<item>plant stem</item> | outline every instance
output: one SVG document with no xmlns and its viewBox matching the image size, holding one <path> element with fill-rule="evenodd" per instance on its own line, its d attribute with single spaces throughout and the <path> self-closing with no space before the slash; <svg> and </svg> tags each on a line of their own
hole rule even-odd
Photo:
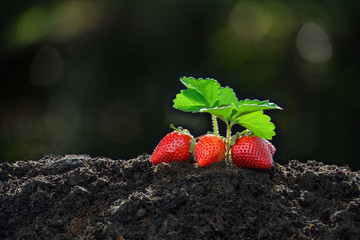
<svg viewBox="0 0 360 240">
<path fill-rule="evenodd" d="M 213 129 L 216 136 L 219 136 L 218 128 L 216 116 L 212 114 Z"/>
</svg>

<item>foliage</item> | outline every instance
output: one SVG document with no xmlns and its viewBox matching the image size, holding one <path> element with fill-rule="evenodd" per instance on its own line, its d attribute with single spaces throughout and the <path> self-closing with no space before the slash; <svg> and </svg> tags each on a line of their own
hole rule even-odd
<svg viewBox="0 0 360 240">
<path fill-rule="evenodd" d="M 173 107 L 182 111 L 196 113 L 210 113 L 214 118 L 218 118 L 225 122 L 227 126 L 227 137 L 226 135 L 228 150 L 231 129 L 236 123 L 251 131 L 255 135 L 270 140 L 275 134 L 275 126 L 270 120 L 271 118 L 263 113 L 266 110 L 277 109 L 281 110 L 282 108 L 277 105 L 266 100 L 264 101 L 245 99 L 239 101 L 233 89 L 227 86 L 225 87 L 221 87 L 217 80 L 209 78 L 204 79 L 202 78 L 196 79 L 192 77 L 183 77 L 179 80 L 188 88 L 176 95 Z M 218 135 L 217 126 L 216 121 L 213 121 L 215 135 Z"/>
</svg>

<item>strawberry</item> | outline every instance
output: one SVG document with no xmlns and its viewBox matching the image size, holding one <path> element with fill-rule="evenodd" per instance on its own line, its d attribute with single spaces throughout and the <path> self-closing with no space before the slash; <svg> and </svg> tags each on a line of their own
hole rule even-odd
<svg viewBox="0 0 360 240">
<path fill-rule="evenodd" d="M 195 148 L 195 158 L 197 162 L 200 167 L 208 166 L 212 165 L 213 162 L 219 162 L 223 160 L 225 156 L 225 143 L 223 139 L 217 136 L 209 134 L 208 134 L 204 136 L 203 136 L 196 145 Z"/>
<path fill-rule="evenodd" d="M 275 152 L 275 148 L 271 143 L 264 139 L 253 135 L 247 136 L 239 137 L 236 142 L 231 148 L 231 154 L 233 163 L 239 167 L 261 169 L 267 169 L 271 168 L 273 160 L 272 159 L 272 153 Z"/>
<path fill-rule="evenodd" d="M 178 162 L 184 162 L 188 160 L 192 153 L 192 149 L 193 149 L 192 145 L 196 143 L 193 138 L 190 134 L 183 133 L 185 132 L 174 131 L 174 132 L 167 134 L 159 143 L 153 153 L 150 159 L 154 165 L 159 164 L 163 162 L 165 163 Z"/>
</svg>

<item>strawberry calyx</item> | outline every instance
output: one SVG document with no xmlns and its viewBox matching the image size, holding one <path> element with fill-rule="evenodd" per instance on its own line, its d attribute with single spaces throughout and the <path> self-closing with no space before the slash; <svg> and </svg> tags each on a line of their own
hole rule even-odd
<svg viewBox="0 0 360 240">
<path fill-rule="evenodd" d="M 170 128 L 174 129 L 174 131 L 182 133 L 190 136 L 193 137 L 187 129 L 184 129 L 181 127 L 180 126 L 176 128 L 171 122 L 170 127 Z"/>
<path fill-rule="evenodd" d="M 250 136 L 255 135 L 254 132 L 253 132 L 248 129 L 246 129 L 240 133 L 240 135 L 241 137 L 246 136 Z"/>
<path fill-rule="evenodd" d="M 247 129 L 245 130 L 240 133 L 241 132 L 236 132 L 235 134 L 231 136 L 230 141 L 230 147 L 234 145 L 239 137 L 250 136 L 257 135 L 255 134 L 251 131 Z"/>
</svg>

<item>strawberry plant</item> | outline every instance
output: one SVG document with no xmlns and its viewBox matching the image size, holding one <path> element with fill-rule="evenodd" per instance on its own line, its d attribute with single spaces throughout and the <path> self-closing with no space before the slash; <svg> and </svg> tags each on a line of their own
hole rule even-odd
<svg viewBox="0 0 360 240">
<path fill-rule="evenodd" d="M 200 113 L 207 113 L 211 116 L 213 127 L 213 135 L 205 135 L 198 143 L 203 147 L 195 147 L 195 158 L 198 162 L 199 166 L 207 166 L 216 161 L 220 161 L 226 157 L 228 160 L 230 153 L 234 154 L 236 159 L 239 159 L 239 151 L 231 152 L 231 146 L 237 143 L 238 138 L 252 136 L 256 136 L 266 146 L 265 150 L 272 156 L 275 150 L 269 141 L 275 134 L 275 125 L 270 121 L 270 117 L 264 114 L 265 110 L 277 109 L 281 110 L 282 108 L 275 104 L 267 100 L 263 101 L 246 99 L 239 101 L 233 89 L 227 86 L 223 87 L 214 79 L 207 78 L 205 79 L 200 78 L 196 79 L 192 77 L 182 77 L 180 80 L 186 88 L 179 93 L 174 100 L 174 108 L 185 112 Z M 219 135 L 217 120 L 218 118 L 225 123 L 227 128 L 225 138 Z M 237 124 L 240 125 L 246 129 L 242 134 L 236 133 L 232 138 L 231 133 L 232 127 Z M 216 138 L 224 143 L 224 152 L 217 147 L 221 145 L 219 141 L 216 148 L 214 144 L 204 140 L 209 138 L 214 139 Z M 202 154 L 202 149 L 207 149 L 206 154 Z M 209 153 L 213 150 L 208 149 L 216 149 L 217 153 Z M 202 161 L 207 158 L 212 160 Z M 233 138 L 232 145 L 230 139 Z"/>
</svg>

